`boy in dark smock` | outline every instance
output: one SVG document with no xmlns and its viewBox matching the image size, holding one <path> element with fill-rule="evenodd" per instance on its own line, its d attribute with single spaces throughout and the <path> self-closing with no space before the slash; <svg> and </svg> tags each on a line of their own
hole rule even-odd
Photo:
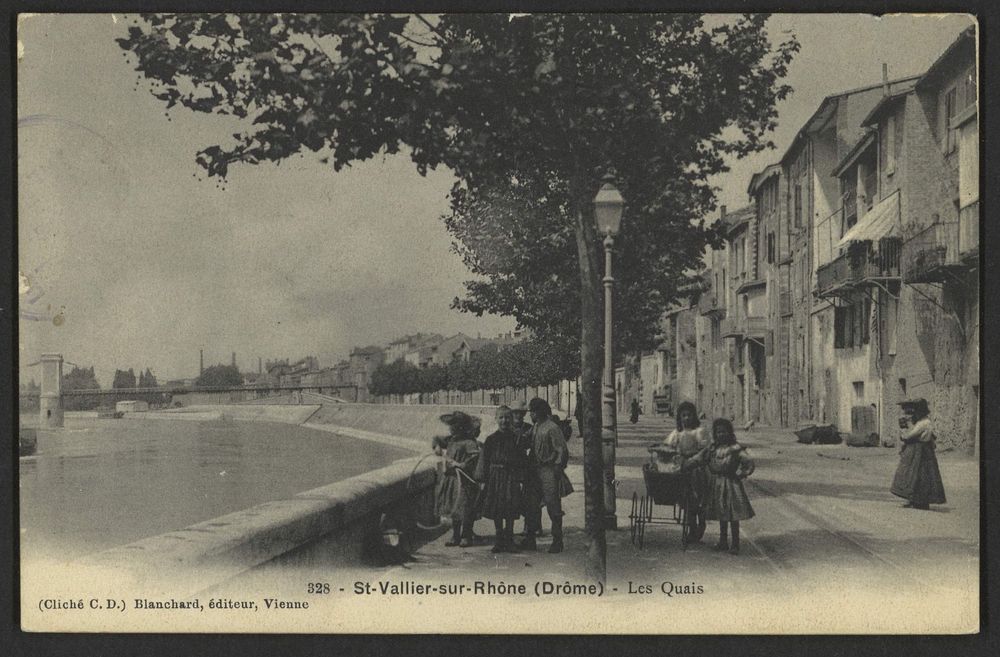
<svg viewBox="0 0 1000 657">
<path fill-rule="evenodd" d="M 521 549 L 530 550 L 536 549 L 535 537 L 541 527 L 541 505 L 546 507 L 552 526 L 553 541 L 548 553 L 560 553 L 563 549 L 562 516 L 561 498 L 574 490 L 564 472 L 569 456 L 563 431 L 552 419 L 551 408 L 547 402 L 539 398 L 533 398 L 529 404 L 529 409 L 533 422 L 531 450 L 528 457 L 528 466 L 524 492 L 527 536 L 521 544 Z"/>
</svg>

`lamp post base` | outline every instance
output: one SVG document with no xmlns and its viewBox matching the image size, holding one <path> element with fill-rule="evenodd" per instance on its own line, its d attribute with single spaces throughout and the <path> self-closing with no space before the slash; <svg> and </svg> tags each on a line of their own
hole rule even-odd
<svg viewBox="0 0 1000 657">
<path fill-rule="evenodd" d="M 613 514 L 604 516 L 604 526 L 605 530 L 610 531 L 615 531 L 619 529 L 617 518 L 617 516 Z"/>
</svg>

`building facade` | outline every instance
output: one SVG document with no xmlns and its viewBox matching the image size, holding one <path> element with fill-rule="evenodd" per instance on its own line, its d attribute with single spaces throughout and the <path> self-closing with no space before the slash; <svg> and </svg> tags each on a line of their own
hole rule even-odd
<svg viewBox="0 0 1000 657">
<path fill-rule="evenodd" d="M 881 83 L 825 97 L 778 162 L 753 175 L 747 189 L 751 205 L 727 215 L 723 206 L 719 225 L 724 235 L 723 248 L 705 253 L 701 293 L 695 306 L 665 313 L 663 341 L 655 359 L 642 363 L 641 389 L 651 385 L 672 404 L 688 398 L 708 417 L 728 417 L 738 425 L 753 423 L 793 428 L 806 423 L 835 425 L 839 431 L 873 443 L 892 443 L 898 431 L 899 400 L 915 396 L 928 398 L 942 443 L 971 450 L 978 444 L 979 362 L 979 222 L 978 119 L 975 32 L 970 28 L 923 75 Z M 688 326 L 693 327 L 694 349 L 687 350 Z"/>
</svg>

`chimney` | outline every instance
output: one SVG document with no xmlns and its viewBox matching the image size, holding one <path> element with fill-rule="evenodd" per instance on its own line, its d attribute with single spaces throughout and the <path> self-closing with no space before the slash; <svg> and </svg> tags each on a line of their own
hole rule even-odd
<svg viewBox="0 0 1000 657">
<path fill-rule="evenodd" d="M 882 79 L 883 95 L 888 97 L 889 93 L 889 87 L 888 68 L 887 63 L 883 62 L 882 65 Z"/>
<path fill-rule="evenodd" d="M 199 350 L 200 359 L 199 372 L 199 376 L 200 376 L 204 373 L 203 356 L 203 350 Z"/>
<path fill-rule="evenodd" d="M 232 367 L 236 368 L 236 351 L 232 352 L 231 363 Z"/>
<path fill-rule="evenodd" d="M 725 218 L 727 213 L 727 208 L 724 204 L 720 206 L 720 219 L 721 219 Z"/>
<path fill-rule="evenodd" d="M 262 360 L 259 356 L 258 361 L 258 374 L 262 374 Z"/>
</svg>

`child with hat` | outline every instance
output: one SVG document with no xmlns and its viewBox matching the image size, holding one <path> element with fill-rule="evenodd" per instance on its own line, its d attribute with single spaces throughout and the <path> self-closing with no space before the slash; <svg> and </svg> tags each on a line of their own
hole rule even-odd
<svg viewBox="0 0 1000 657">
<path fill-rule="evenodd" d="M 473 545 L 473 526 L 479 489 L 474 474 L 480 451 L 480 447 L 474 436 L 474 423 L 472 417 L 460 411 L 440 416 L 441 421 L 449 426 L 449 437 L 436 437 L 433 441 L 434 452 L 445 457 L 443 475 L 440 479 L 436 493 L 435 508 L 438 515 L 451 517 L 453 536 L 445 545 L 467 547 Z"/>
</svg>

